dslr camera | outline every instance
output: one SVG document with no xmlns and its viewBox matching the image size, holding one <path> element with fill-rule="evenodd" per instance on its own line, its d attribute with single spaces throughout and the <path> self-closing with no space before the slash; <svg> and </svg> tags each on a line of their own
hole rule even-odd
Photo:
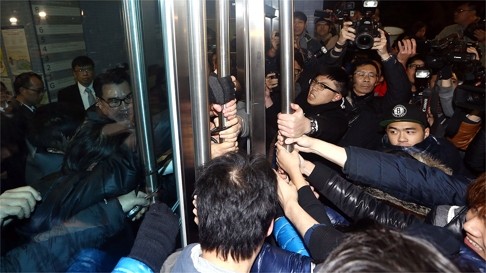
<svg viewBox="0 0 486 273">
<path fill-rule="evenodd" d="M 356 31 L 355 35 L 356 35 L 355 39 L 352 43 L 359 49 L 365 50 L 373 48 L 374 38 L 376 37 L 380 37 L 380 34 L 378 30 L 381 26 L 379 22 L 374 20 L 373 17 L 375 10 L 378 5 L 378 1 L 363 0 L 359 5 L 359 8 L 355 1 L 344 1 L 336 13 L 338 17 L 343 20 L 350 20 L 350 15 L 352 15 L 355 10 L 359 10 L 364 15 L 359 21 L 354 21 L 352 26 Z"/>
</svg>

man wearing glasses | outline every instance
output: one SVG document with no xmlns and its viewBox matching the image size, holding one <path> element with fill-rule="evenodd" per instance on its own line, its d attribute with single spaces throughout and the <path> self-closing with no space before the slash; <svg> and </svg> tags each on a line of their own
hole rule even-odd
<svg viewBox="0 0 486 273">
<path fill-rule="evenodd" d="M 73 73 L 74 78 L 76 83 L 63 89 L 59 91 L 58 96 L 58 102 L 64 102 L 69 103 L 85 110 L 92 106 L 96 102 L 96 98 L 94 93 L 93 84 L 94 74 L 95 76 L 94 68 L 94 64 L 93 60 L 86 56 L 79 56 L 72 60 L 71 66 Z"/>
<path fill-rule="evenodd" d="M 40 103 L 45 92 L 44 84 L 40 75 L 33 72 L 25 72 L 16 77 L 13 84 L 15 96 L 15 100 L 11 100 L 12 112 L 8 117 L 2 113 L 2 120 L 0 124 L 2 135 L 2 162 L 0 167 L 2 171 L 2 191 L 13 188 L 25 185 L 25 168 L 27 152 L 27 148 L 25 140 L 24 140 L 29 123 L 34 117 L 36 110 L 36 106 Z M 4 140 L 4 131 L 6 137 Z"/>
<path fill-rule="evenodd" d="M 93 84 L 97 102 L 86 111 L 86 122 L 107 122 L 111 124 L 104 125 L 103 134 L 110 134 L 129 131 L 131 135 L 125 143 L 134 151 L 136 148 L 136 142 L 134 116 L 133 95 L 129 76 L 124 69 L 116 68 L 108 71 L 97 76 Z M 157 140 L 154 145 L 156 155 L 160 155 L 171 148 L 171 132 L 168 111 L 164 111 L 152 117 L 154 139 Z"/>
<path fill-rule="evenodd" d="M 442 39 L 451 35 L 452 34 L 457 34 L 459 38 L 467 42 L 472 42 L 477 41 L 483 55 L 481 59 L 484 66 L 485 62 L 485 57 L 484 59 L 486 37 L 484 27 L 484 22 L 480 22 L 482 16 L 484 16 L 484 1 L 467 1 L 458 6 L 454 11 L 454 22 L 455 24 L 447 26 L 436 36 L 436 40 Z M 482 27 L 472 27 L 477 24 L 482 25 Z"/>
<path fill-rule="evenodd" d="M 357 59 L 352 63 L 353 67 L 351 72 L 352 78 L 352 85 L 349 93 L 345 98 L 345 110 L 348 121 L 348 129 L 339 142 L 339 146 L 356 146 L 371 149 L 377 149 L 381 146 L 382 129 L 379 124 L 385 111 L 397 104 L 407 104 L 411 97 L 411 86 L 404 69 L 396 57 L 389 53 L 387 45 L 387 39 L 383 30 L 379 29 L 380 36 L 374 38 L 374 42 L 371 50 L 376 51 L 376 53 L 381 60 L 382 68 L 381 70 L 378 62 L 371 58 L 364 58 Z M 354 41 L 356 36 L 356 30 L 352 26 L 352 22 L 346 21 L 343 25 L 338 41 L 330 54 L 338 58 L 342 57 L 346 52 L 347 40 Z M 374 89 L 378 84 L 382 74 L 387 84 L 387 93 L 382 97 L 374 96 Z"/>
<path fill-rule="evenodd" d="M 19 106 L 17 109 L 21 119 L 29 120 L 33 117 L 36 110 L 36 106 L 40 103 L 45 92 L 44 84 L 42 80 L 41 76 L 33 72 L 26 72 L 19 75 L 15 78 L 14 85 L 14 90 L 17 103 L 18 101 Z"/>
<path fill-rule="evenodd" d="M 347 88 L 348 76 L 344 69 L 337 67 L 327 67 L 321 66 L 318 71 L 315 77 L 310 80 L 310 87 L 297 96 L 294 103 L 290 105 L 294 111 L 292 114 L 279 113 L 277 122 L 279 133 L 285 137 L 299 137 L 305 134 L 311 136 L 334 143 L 337 143 L 346 131 L 348 127 L 344 109 L 344 98 L 348 92 Z"/>
</svg>

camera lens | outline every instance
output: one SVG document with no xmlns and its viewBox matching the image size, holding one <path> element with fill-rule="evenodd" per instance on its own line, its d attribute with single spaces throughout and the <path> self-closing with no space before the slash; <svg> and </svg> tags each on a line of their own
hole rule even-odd
<svg viewBox="0 0 486 273">
<path fill-rule="evenodd" d="M 355 40 L 356 46 L 357 47 L 360 49 L 364 50 L 372 48 L 374 41 L 374 37 L 368 33 L 360 33 L 360 34 L 356 36 Z"/>
</svg>

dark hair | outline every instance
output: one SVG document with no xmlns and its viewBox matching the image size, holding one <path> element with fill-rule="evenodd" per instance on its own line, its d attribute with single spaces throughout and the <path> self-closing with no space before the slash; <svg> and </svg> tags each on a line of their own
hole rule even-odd
<svg viewBox="0 0 486 273">
<path fill-rule="evenodd" d="M 276 209 L 278 204 L 276 176 L 269 163 L 263 156 L 247 155 L 236 153 L 228 153 L 209 161 L 202 169 L 196 182 L 194 194 L 197 195 L 197 207 L 199 223 L 199 237 L 202 250 L 215 251 L 226 261 L 230 255 L 236 261 L 250 258 L 258 248 L 262 245 L 268 230 L 276 214 Z"/>
<path fill-rule="evenodd" d="M 467 195 L 468 208 L 477 210 L 478 216 L 482 218 L 482 219 L 486 221 L 486 206 L 485 202 L 486 198 L 486 173 L 482 173 L 482 174 L 478 176 L 474 182 L 470 184 Z"/>
<path fill-rule="evenodd" d="M 425 60 L 425 57 L 419 54 L 416 55 L 408 59 L 406 63 L 406 67 L 408 68 L 408 66 L 414 62 L 414 61 L 419 60 L 423 61 L 425 65 L 426 58 Z"/>
<path fill-rule="evenodd" d="M 32 86 L 31 83 L 31 77 L 35 77 L 39 79 L 42 83 L 42 77 L 39 75 L 33 72 L 26 72 L 19 74 L 15 79 L 13 84 L 15 93 L 17 96 L 20 92 L 20 88 L 29 88 Z"/>
<path fill-rule="evenodd" d="M 27 138 L 31 144 L 41 150 L 44 150 L 48 148 L 54 148 L 61 151 L 65 151 L 67 145 L 67 141 L 73 136 L 77 129 L 83 123 L 82 112 L 80 108 L 73 107 L 68 104 L 59 102 L 54 102 L 42 106 L 37 109 L 33 118 L 29 121 L 28 128 Z"/>
<path fill-rule="evenodd" d="M 93 60 L 90 58 L 86 56 L 79 56 L 75 58 L 74 58 L 71 64 L 72 69 L 74 70 L 76 65 L 81 67 L 86 66 L 90 66 L 94 67 L 95 66 Z"/>
<path fill-rule="evenodd" d="M 373 59 L 365 58 L 361 58 L 354 61 L 352 71 L 352 75 L 358 69 L 356 68 L 366 65 L 370 65 L 374 66 L 378 74 L 379 72 L 380 74 L 380 69 L 376 63 L 375 63 Z"/>
<path fill-rule="evenodd" d="M 347 96 L 348 91 L 348 87 L 349 77 L 345 70 L 343 68 L 334 66 L 325 66 L 321 65 L 317 73 L 314 77 L 314 78 L 318 76 L 325 76 L 336 83 L 336 90 L 340 92 L 340 93 L 343 97 Z"/>
<path fill-rule="evenodd" d="M 307 17 L 303 12 L 299 11 L 295 11 L 293 15 L 294 15 L 294 19 L 299 19 L 305 22 L 307 22 Z"/>
<path fill-rule="evenodd" d="M 416 33 L 423 28 L 428 26 L 423 22 L 421 21 L 415 21 L 411 26 L 408 31 L 408 34 L 413 38 L 417 37 L 416 36 Z"/>
<path fill-rule="evenodd" d="M 403 272 L 460 272 L 454 264 L 448 259 L 434 246 L 426 240 L 408 235 L 387 228 L 375 229 L 376 228 L 361 232 L 357 232 L 347 237 L 338 247 L 333 250 L 324 263 L 317 265 L 314 272 Z"/>
<path fill-rule="evenodd" d="M 102 131 L 103 127 L 109 123 L 103 122 L 96 123 L 92 122 L 84 122 L 70 141 L 66 149 L 62 169 L 65 174 L 75 172 L 84 171 L 88 169 L 91 165 L 109 157 L 118 150 L 130 133 L 128 132 L 122 132 L 115 134 L 103 134 Z"/>
<path fill-rule="evenodd" d="M 457 6 L 466 5 L 470 8 L 469 9 L 476 11 L 476 15 L 479 17 L 484 18 L 484 2 L 482 1 L 464 1 L 466 2 L 462 2 Z"/>
<path fill-rule="evenodd" d="M 127 82 L 130 86 L 130 77 L 123 68 L 115 68 L 113 69 L 107 70 L 107 71 L 97 76 L 94 81 L 93 85 L 96 95 L 96 96 L 101 98 L 103 95 L 102 87 L 105 85 L 110 84 L 122 84 L 123 82 Z"/>
</svg>

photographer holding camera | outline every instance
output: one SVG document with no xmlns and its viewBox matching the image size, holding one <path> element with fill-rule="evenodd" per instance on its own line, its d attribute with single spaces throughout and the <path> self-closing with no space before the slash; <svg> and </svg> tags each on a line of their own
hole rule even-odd
<svg viewBox="0 0 486 273">
<path fill-rule="evenodd" d="M 387 93 L 382 97 L 376 97 L 373 92 L 374 88 L 379 82 L 381 71 L 376 62 L 371 58 L 358 60 L 353 63 L 352 74 L 352 90 L 347 96 L 345 102 L 345 109 L 348 119 L 348 130 L 339 143 L 342 146 L 355 146 L 373 149 L 377 149 L 379 147 L 382 134 L 379 124 L 385 110 L 392 107 L 397 104 L 407 104 L 411 97 L 411 85 L 403 67 L 396 57 L 392 55 L 388 52 L 387 41 L 384 31 L 378 28 L 379 37 L 373 37 L 373 43 L 370 49 L 375 52 L 381 60 L 383 74 L 387 83 Z M 341 65 L 342 60 L 350 41 L 354 41 L 358 35 L 357 30 L 352 21 L 344 21 L 340 35 L 335 47 L 330 51 L 330 57 L 334 59 L 336 65 Z"/>
<path fill-rule="evenodd" d="M 480 16 L 484 15 L 484 2 L 472 1 L 467 1 L 459 5 L 454 11 L 454 22 L 455 24 L 447 26 L 435 37 L 435 40 L 443 39 L 453 34 L 457 34 L 458 37 L 466 42 L 478 42 L 480 49 L 480 54 L 482 54 L 481 61 L 484 67 L 486 64 L 486 60 L 484 55 L 486 48 L 486 40 L 484 18 L 482 21 Z"/>
</svg>

